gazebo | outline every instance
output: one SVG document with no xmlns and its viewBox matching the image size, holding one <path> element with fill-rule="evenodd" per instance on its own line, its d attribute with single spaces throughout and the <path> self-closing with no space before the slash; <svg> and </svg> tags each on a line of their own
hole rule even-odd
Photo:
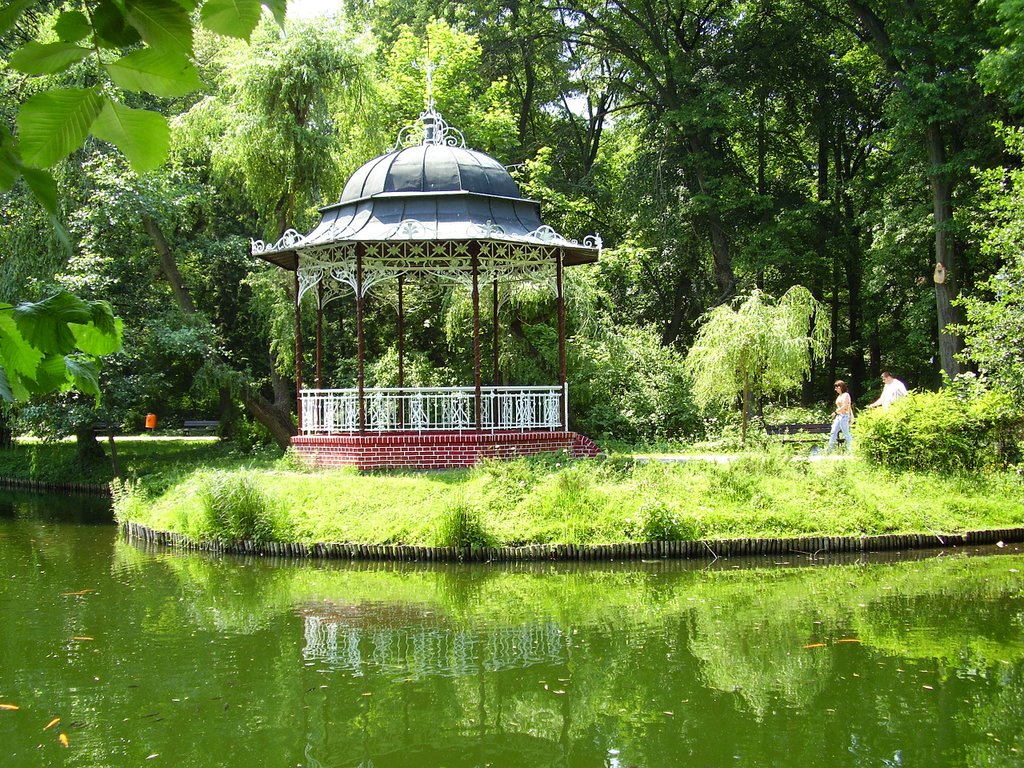
<svg viewBox="0 0 1024 768">
<path fill-rule="evenodd" d="M 298 432 L 291 445 L 309 463 L 320 466 L 354 465 L 362 469 L 398 467 L 432 468 L 470 466 L 485 457 L 508 457 L 563 450 L 578 456 L 597 455 L 594 442 L 569 429 L 563 268 L 598 261 L 601 239 L 592 235 L 581 243 L 563 237 L 541 221 L 539 203 L 523 198 L 507 169 L 487 154 L 467 149 L 460 132 L 448 126 L 431 104 L 400 136 L 395 149 L 364 164 L 348 179 L 339 202 L 321 209 L 321 222 L 306 236 L 290 229 L 274 244 L 252 241 L 252 254 L 294 273 Z M 404 289 L 411 279 L 468 287 L 472 297 L 474 382 L 464 387 L 405 387 Z M 542 386 L 511 386 L 498 383 L 498 310 L 501 285 L 518 279 L 553 284 L 557 305 L 559 382 Z M 369 291 L 391 280 L 397 283 L 398 387 L 366 387 L 364 379 L 364 304 Z M 324 388 L 321 368 L 323 307 L 331 301 L 354 295 L 357 347 L 357 386 L 343 389 Z M 310 293 L 316 305 L 316 388 L 304 387 L 300 323 L 303 300 Z M 481 357 L 481 286 L 491 286 L 493 382 L 484 384 Z"/>
</svg>

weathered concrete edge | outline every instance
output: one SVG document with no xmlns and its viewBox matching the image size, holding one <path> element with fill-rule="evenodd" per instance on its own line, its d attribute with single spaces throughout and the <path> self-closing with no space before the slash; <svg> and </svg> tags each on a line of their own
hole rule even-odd
<svg viewBox="0 0 1024 768">
<path fill-rule="evenodd" d="M 711 560 L 723 557 L 804 555 L 946 548 L 1024 541 L 1024 528 L 1017 528 L 971 531 L 959 534 L 913 534 L 680 541 L 593 545 L 556 544 L 513 547 L 431 547 L 404 545 L 377 545 L 350 543 L 289 543 L 241 541 L 223 542 L 193 540 L 183 534 L 152 529 L 138 523 L 124 522 L 120 528 L 127 539 L 192 551 L 284 557 L 378 561 L 455 562 L 587 561 L 638 560 L 662 558 Z"/>
<path fill-rule="evenodd" d="M 0 488 L 7 489 L 41 492 L 68 493 L 110 496 L 110 487 L 106 484 L 75 483 L 42 481 L 20 478 L 0 477 Z"/>
</svg>

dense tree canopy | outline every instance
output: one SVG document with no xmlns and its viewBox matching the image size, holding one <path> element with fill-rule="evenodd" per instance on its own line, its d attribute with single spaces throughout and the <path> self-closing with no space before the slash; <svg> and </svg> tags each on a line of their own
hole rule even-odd
<svg viewBox="0 0 1024 768">
<path fill-rule="evenodd" d="M 351 170 L 392 146 L 396 135 L 426 104 L 428 62 L 436 104 L 472 145 L 510 164 L 524 192 L 543 201 L 545 220 L 568 237 L 599 231 L 607 247 L 598 266 L 577 271 L 569 287 L 569 323 L 580 397 L 573 402 L 580 428 L 637 439 L 700 431 L 679 365 L 710 311 L 754 290 L 777 296 L 801 284 L 820 305 L 833 332 L 828 348 L 801 373 L 805 402 L 827 398 L 833 378 L 844 377 L 859 397 L 886 367 L 915 387 L 938 386 L 941 374 L 979 365 L 1010 387 L 1019 375 L 1019 359 L 996 355 L 1017 332 L 1020 237 L 1019 156 L 1009 151 L 1022 119 L 1019 3 L 922 0 L 721 0 L 715 1 L 472 0 L 468 3 L 339 1 L 336 13 L 312 23 L 284 19 L 283 0 L 90 0 L 62 2 L 15 1 L 0 11 L 0 222 L 0 297 L 12 304 L 70 289 L 86 302 L 108 302 L 124 323 L 125 350 L 108 365 L 101 383 L 110 390 L 109 419 L 132 421 L 148 410 L 234 419 L 239 404 L 284 442 L 291 429 L 295 364 L 289 281 L 248 256 L 248 239 L 312 225 L 317 206 L 334 201 Z M 423 382 L 466 383 L 465 295 L 411 289 L 406 328 L 411 366 Z M 508 381 L 550 378 L 554 351 L 551 297 L 524 289 L 502 302 L 502 377 Z M 333 386 L 352 384 L 355 350 L 351 306 L 339 301 L 326 311 L 325 380 Z M 368 374 L 383 383 L 393 375 L 395 310 L 384 292 L 368 304 Z M 634 415 L 645 407 L 661 415 L 648 421 Z M 312 336 L 312 311 L 298 332 Z M 593 391 L 606 381 L 611 401 Z"/>
</svg>

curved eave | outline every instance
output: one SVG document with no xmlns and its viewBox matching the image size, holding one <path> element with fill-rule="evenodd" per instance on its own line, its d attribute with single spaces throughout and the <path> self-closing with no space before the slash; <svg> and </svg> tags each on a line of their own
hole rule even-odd
<svg viewBox="0 0 1024 768">
<path fill-rule="evenodd" d="M 599 260 L 599 249 L 580 245 L 565 244 L 557 242 L 523 241 L 512 240 L 507 238 L 500 239 L 484 238 L 466 238 L 466 242 L 486 242 L 519 244 L 540 247 L 550 247 L 559 248 L 563 254 L 563 265 L 567 267 L 595 263 Z M 297 267 L 298 255 L 302 250 L 301 246 L 298 250 L 292 249 L 254 254 L 261 259 L 289 271 L 295 271 Z M 422 242 L 422 239 L 408 238 L 398 238 L 385 241 L 373 240 L 342 240 L 336 242 L 360 242 L 368 244 L 378 242 Z"/>
<path fill-rule="evenodd" d="M 539 203 L 528 199 L 468 192 L 440 192 L 428 193 L 386 192 L 321 208 L 321 222 L 304 237 L 290 231 L 275 246 L 254 248 L 254 255 L 288 270 L 296 269 L 297 253 L 338 244 L 442 241 L 449 242 L 491 242 L 533 247 L 559 248 L 563 253 L 565 266 L 597 262 L 600 248 L 563 239 L 542 223 Z"/>
</svg>

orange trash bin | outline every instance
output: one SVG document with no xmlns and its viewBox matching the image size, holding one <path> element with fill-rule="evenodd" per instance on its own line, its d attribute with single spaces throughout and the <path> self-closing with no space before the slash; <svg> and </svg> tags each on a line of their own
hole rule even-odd
<svg viewBox="0 0 1024 768">
<path fill-rule="evenodd" d="M 157 422 L 157 418 L 156 414 L 150 413 L 145 416 L 145 428 L 148 429 L 155 430 Z"/>
</svg>

